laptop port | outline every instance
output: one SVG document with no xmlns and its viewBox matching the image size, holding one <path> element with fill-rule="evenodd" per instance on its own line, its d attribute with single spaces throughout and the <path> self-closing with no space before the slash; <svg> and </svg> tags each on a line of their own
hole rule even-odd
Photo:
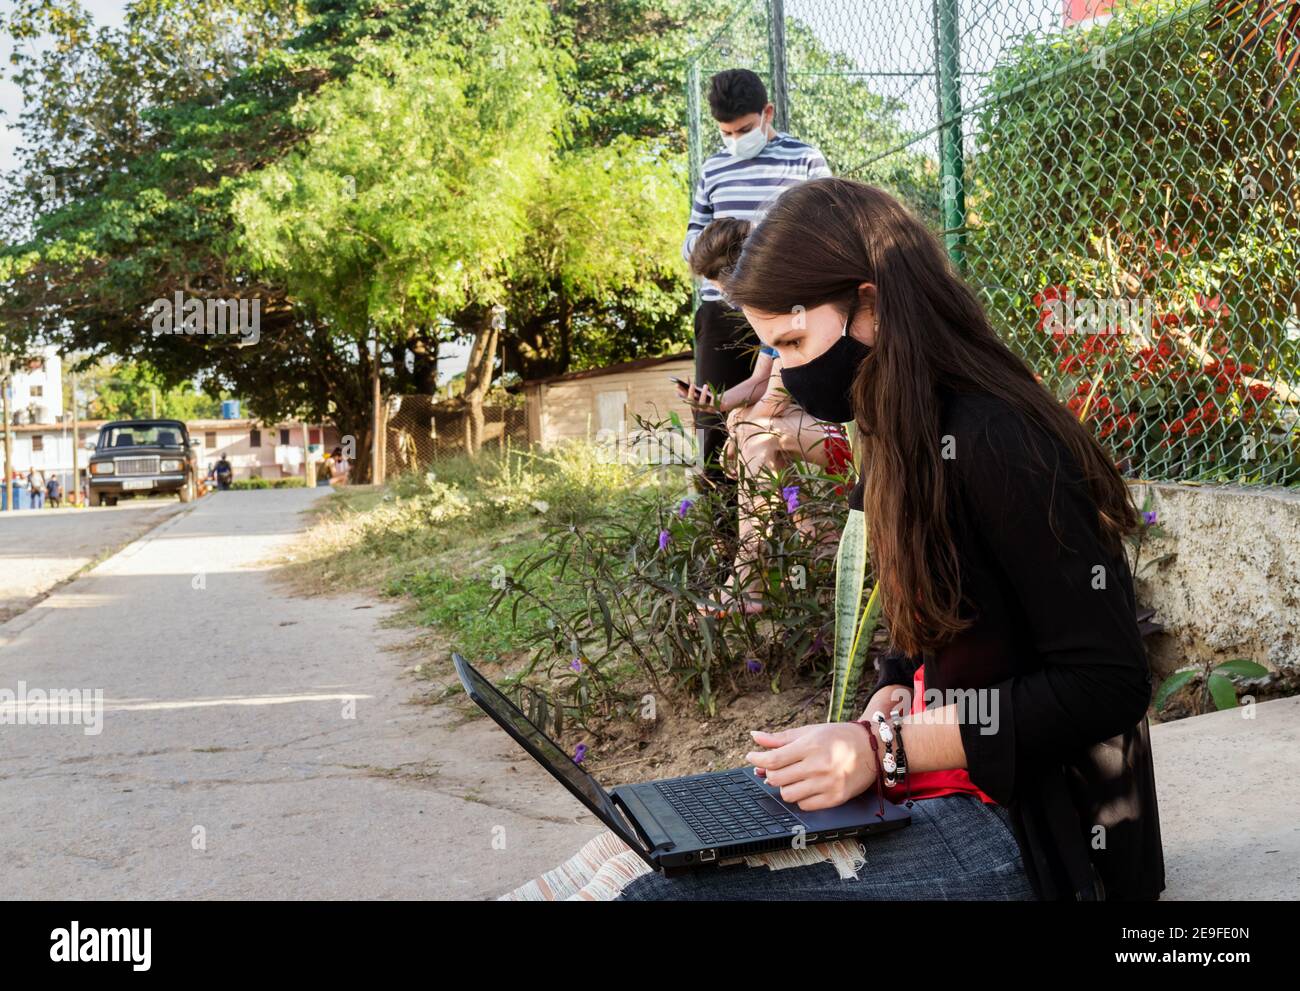
<svg viewBox="0 0 1300 991">
<path fill-rule="evenodd" d="M 717 856 L 717 852 L 715 848 L 701 851 L 700 856 L 700 862 L 708 862 L 716 860 Z"/>
<path fill-rule="evenodd" d="M 833 840 L 838 838 L 840 834 L 838 833 L 827 833 L 822 836 L 822 842 Z"/>
</svg>

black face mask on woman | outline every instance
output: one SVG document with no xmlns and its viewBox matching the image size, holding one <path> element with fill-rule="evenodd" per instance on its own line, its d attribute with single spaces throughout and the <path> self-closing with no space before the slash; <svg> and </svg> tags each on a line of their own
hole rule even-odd
<svg viewBox="0 0 1300 991">
<path fill-rule="evenodd" d="M 851 387 L 861 363 L 871 351 L 871 347 L 859 341 L 847 333 L 848 325 L 847 320 L 842 336 L 824 353 L 802 365 L 782 368 L 781 375 L 784 387 L 798 405 L 817 419 L 837 423 L 845 423 L 854 419 L 850 397 Z"/>
</svg>

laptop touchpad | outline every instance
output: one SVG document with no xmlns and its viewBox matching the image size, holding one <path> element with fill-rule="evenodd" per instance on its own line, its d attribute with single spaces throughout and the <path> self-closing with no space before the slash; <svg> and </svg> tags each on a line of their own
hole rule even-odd
<svg viewBox="0 0 1300 991">
<path fill-rule="evenodd" d="M 758 803 L 766 811 L 775 815 L 783 815 L 788 814 L 788 809 L 780 803 L 769 797 L 764 795 L 757 798 Z"/>
</svg>

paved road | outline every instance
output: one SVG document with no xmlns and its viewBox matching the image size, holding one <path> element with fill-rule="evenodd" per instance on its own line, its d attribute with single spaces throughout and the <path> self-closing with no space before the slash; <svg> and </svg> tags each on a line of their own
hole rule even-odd
<svg viewBox="0 0 1300 991">
<path fill-rule="evenodd" d="M 50 589 L 104 554 L 123 546 L 180 510 L 179 500 L 174 499 L 126 500 L 118 506 L 89 509 L 27 510 L 0 513 L 0 623 L 28 608 Z"/>
<path fill-rule="evenodd" d="M 362 597 L 291 596 L 273 579 L 268 561 L 290 551 L 306 507 L 321 494 L 298 489 L 219 493 L 204 499 L 0 628 L 0 690 L 28 692 L 26 710 L 62 713 L 61 725 L 15 725 L 17 706 L 0 704 L 0 846 L 5 852 L 0 898 L 491 898 L 563 860 L 599 830 L 592 818 L 485 720 L 465 721 L 452 708 L 410 704 L 415 687 L 405 669 L 422 659 L 390 649 L 405 635 L 380 625 L 389 608 Z M 46 709 L 31 704 L 33 690 L 103 689 L 102 731 L 95 733 L 93 701 L 66 699 Z"/>
</svg>

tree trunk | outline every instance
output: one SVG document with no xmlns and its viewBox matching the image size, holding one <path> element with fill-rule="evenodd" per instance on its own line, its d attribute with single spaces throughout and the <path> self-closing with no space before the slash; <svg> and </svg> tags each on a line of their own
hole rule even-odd
<svg viewBox="0 0 1300 991">
<path fill-rule="evenodd" d="M 498 326 L 494 323 L 492 310 L 486 308 L 477 315 L 475 336 L 465 374 L 465 389 L 464 393 L 466 454 L 476 458 L 482 444 L 485 422 L 483 410 L 483 403 L 492 383 L 496 348 L 500 333 Z"/>
</svg>

